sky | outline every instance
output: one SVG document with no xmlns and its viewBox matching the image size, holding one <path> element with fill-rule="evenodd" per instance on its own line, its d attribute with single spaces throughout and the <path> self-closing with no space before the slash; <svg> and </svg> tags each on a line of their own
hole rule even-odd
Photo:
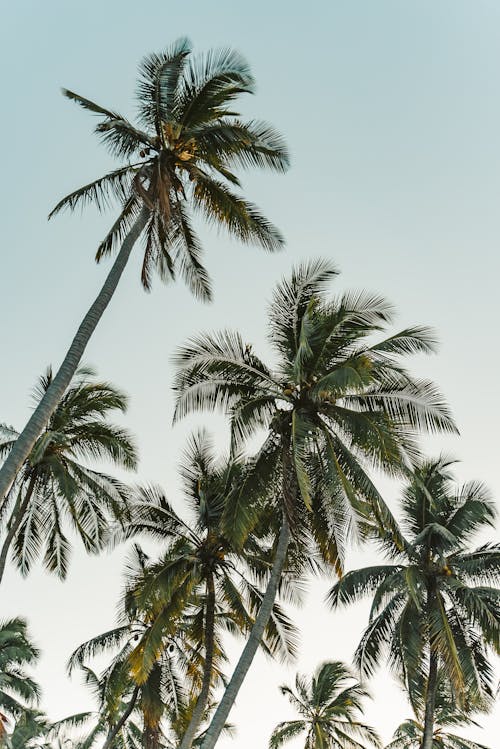
<svg viewBox="0 0 500 749">
<path fill-rule="evenodd" d="M 188 336 L 228 327 L 240 330 L 257 352 L 269 358 L 265 315 L 274 284 L 297 262 L 312 257 L 332 258 L 342 272 L 333 289 L 365 289 L 385 295 L 397 309 L 396 327 L 422 323 L 435 327 L 441 344 L 437 356 L 413 361 L 412 371 L 435 380 L 443 390 L 459 425 L 461 438 L 422 438 L 425 453 L 450 452 L 461 460 L 456 469 L 459 480 L 483 479 L 498 499 L 499 350 L 497 345 L 500 220 L 500 4 L 495 0 L 310 0 L 306 3 L 225 0 L 176 3 L 163 0 L 88 2 L 1 0 L 0 36 L 2 173 L 0 199 L 3 210 L 0 284 L 2 373 L 0 420 L 21 428 L 30 413 L 32 384 L 49 363 L 58 365 L 83 314 L 99 289 L 109 265 L 95 265 L 94 251 L 114 217 L 91 210 L 46 221 L 48 212 L 63 195 L 105 172 L 113 163 L 92 134 L 93 118 L 60 95 L 62 85 L 133 118 L 137 66 L 143 55 L 162 49 L 179 36 L 188 35 L 198 51 L 220 46 L 235 47 L 248 59 L 258 83 L 256 95 L 241 102 L 244 115 L 268 120 L 285 135 L 293 158 L 289 174 L 245 173 L 244 190 L 285 233 L 287 249 L 272 256 L 203 227 L 206 264 L 214 281 L 215 301 L 209 306 L 196 302 L 182 285 L 155 285 L 151 294 L 144 294 L 139 283 L 139 252 L 135 252 L 115 296 L 87 350 L 85 361 L 130 395 L 130 408 L 121 421 L 137 436 L 142 461 L 135 480 L 159 482 L 182 512 L 176 464 L 188 433 L 202 423 L 214 432 L 221 454 L 227 449 L 227 426 L 222 416 L 198 416 L 172 427 L 171 354 Z M 88 557 L 77 546 L 65 584 L 38 569 L 25 581 L 10 567 L 0 594 L 0 618 L 24 615 L 43 654 L 37 673 L 44 689 L 43 706 L 54 719 L 91 706 L 78 678 L 67 679 L 64 664 L 76 645 L 113 625 L 126 548 L 100 557 Z M 241 749 L 266 745 L 275 723 L 293 716 L 277 687 L 298 671 L 310 673 L 324 660 L 350 660 L 367 619 L 367 603 L 333 615 L 322 601 L 331 580 L 312 583 L 305 607 L 295 614 L 302 630 L 299 661 L 284 667 L 258 656 L 231 716 Z M 367 705 L 366 720 L 375 725 L 386 741 L 410 709 L 383 664 L 369 686 L 374 699 Z M 495 749 L 500 709 L 466 734 Z M 346 562 L 351 569 L 375 559 L 373 550 L 352 549 Z M 395 508 L 398 487 L 384 483 L 388 503 Z M 243 644 L 228 643 L 234 658 Z"/>
</svg>

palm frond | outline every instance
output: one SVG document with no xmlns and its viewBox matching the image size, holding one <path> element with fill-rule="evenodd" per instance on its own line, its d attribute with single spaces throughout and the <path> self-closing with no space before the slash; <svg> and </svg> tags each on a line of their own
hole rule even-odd
<svg viewBox="0 0 500 749">
<path fill-rule="evenodd" d="M 153 127 L 157 135 L 161 137 L 162 133 L 162 124 L 175 117 L 180 93 L 181 77 L 186 63 L 186 59 L 191 52 L 191 43 L 185 36 L 178 39 L 163 52 L 148 55 L 142 60 L 139 70 L 138 96 L 139 112 L 140 119 L 146 126 Z"/>
<path fill-rule="evenodd" d="M 130 196 L 131 183 L 135 172 L 139 165 L 135 164 L 120 168 L 101 177 L 71 193 L 59 201 L 49 214 L 49 219 L 65 209 L 73 210 L 78 206 L 84 207 L 92 203 L 96 205 L 99 211 L 102 211 L 110 206 L 111 202 L 115 200 L 125 202 Z"/>
<path fill-rule="evenodd" d="M 254 81 L 247 63 L 239 53 L 231 49 L 223 48 L 218 50 L 212 50 L 204 55 L 190 59 L 180 88 L 176 116 L 177 120 L 187 129 L 234 114 L 228 108 L 231 102 L 242 93 L 253 93 Z"/>
<path fill-rule="evenodd" d="M 254 243 L 271 252 L 281 249 L 285 243 L 283 237 L 276 227 L 261 214 L 256 206 L 237 195 L 221 182 L 205 175 L 197 169 L 193 190 L 193 207 L 203 214 L 208 223 L 212 223 L 225 228 L 233 236 L 245 243 Z"/>
</svg>

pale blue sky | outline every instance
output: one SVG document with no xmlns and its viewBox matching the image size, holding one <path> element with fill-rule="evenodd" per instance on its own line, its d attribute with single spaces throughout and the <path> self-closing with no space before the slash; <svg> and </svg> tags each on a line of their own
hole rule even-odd
<svg viewBox="0 0 500 749">
<path fill-rule="evenodd" d="M 287 136 L 294 163 L 288 176 L 254 173 L 244 176 L 245 191 L 287 235 L 287 251 L 272 257 L 203 229 L 207 265 L 215 282 L 216 302 L 208 308 L 192 300 L 184 288 L 156 284 L 151 296 L 140 291 L 136 257 L 88 350 L 87 360 L 132 396 L 126 424 L 137 434 L 142 456 L 140 478 L 158 480 L 176 497 L 175 461 L 191 423 L 171 429 L 170 356 L 176 345 L 198 330 L 236 327 L 265 354 L 265 305 L 274 284 L 298 259 L 321 255 L 332 257 L 343 271 L 337 287 L 362 287 L 385 294 L 398 308 L 398 326 L 414 323 L 434 325 L 442 343 L 439 356 L 415 363 L 415 369 L 441 383 L 463 432 L 461 441 L 428 441 L 429 451 L 445 446 L 462 458 L 461 478 L 482 478 L 499 496 L 497 373 L 500 367 L 497 339 L 500 224 L 500 5 L 497 0 L 361 0 L 293 2 L 132 2 L 125 0 L 74 2 L 3 1 L 0 34 L 3 114 L 0 123 L 3 147 L 0 197 L 3 208 L 0 337 L 3 355 L 0 419 L 20 427 L 28 414 L 30 386 L 48 362 L 58 362 L 84 310 L 95 294 L 108 266 L 95 267 L 92 254 L 114 214 L 62 216 L 47 224 L 46 214 L 63 194 L 101 174 L 112 163 L 92 134 L 92 118 L 59 95 L 62 85 L 133 117 L 136 67 L 143 54 L 163 47 L 180 35 L 189 35 L 197 49 L 230 44 L 247 56 L 258 82 L 257 95 L 244 101 L 244 113 L 271 121 Z M 0 615 L 25 613 L 45 654 L 41 672 L 48 708 L 55 717 L 83 707 L 79 684 L 64 681 L 63 664 L 73 645 L 111 625 L 122 556 L 91 560 L 77 553 L 70 579 L 64 586 L 38 573 L 24 583 L 11 571 L 3 593 Z M 291 673 L 260 661 L 242 693 L 234 716 L 241 746 L 264 746 L 274 723 L 288 714 L 276 687 Z M 322 606 L 318 593 L 301 617 L 305 628 L 300 670 L 313 670 L 319 660 L 334 657 L 349 659 L 365 620 L 366 607 L 335 618 Z M 369 716 L 387 739 L 407 710 L 381 670 Z M 494 716 L 478 739 L 495 747 Z M 225 448 L 223 419 L 211 422 Z M 352 564 L 364 563 L 367 556 L 356 552 Z"/>
</svg>

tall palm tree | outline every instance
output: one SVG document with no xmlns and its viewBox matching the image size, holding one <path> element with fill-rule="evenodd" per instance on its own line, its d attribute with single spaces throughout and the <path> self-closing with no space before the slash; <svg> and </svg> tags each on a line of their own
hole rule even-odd
<svg viewBox="0 0 500 749">
<path fill-rule="evenodd" d="M 421 683 L 425 682 L 423 749 L 432 748 L 439 669 L 445 674 L 457 705 L 464 705 L 471 696 L 478 700 L 493 696 L 493 673 L 487 657 L 488 647 L 500 653 L 500 592 L 497 586 L 500 582 L 500 544 L 482 546 L 472 551 L 468 548 L 474 535 L 494 523 L 495 508 L 485 487 L 477 481 L 457 488 L 453 483 L 449 460 L 442 458 L 424 461 L 417 467 L 403 494 L 401 510 L 402 518 L 400 528 L 387 530 L 379 536 L 380 544 L 391 563 L 348 572 L 330 591 L 329 598 L 333 607 L 351 603 L 366 595 L 374 594 L 369 623 L 356 652 L 356 661 L 363 675 L 370 676 L 387 649 L 390 666 L 402 676 L 413 701 Z"/>
<path fill-rule="evenodd" d="M 106 652 L 113 652 L 112 667 L 106 672 L 103 693 L 112 707 L 101 713 L 98 737 L 107 732 L 103 749 L 115 749 L 115 743 L 131 718 L 139 712 L 142 718 L 145 747 L 155 749 L 163 739 L 161 722 L 171 725 L 175 733 L 190 729 L 192 723 L 198 727 L 209 711 L 203 695 L 209 665 L 209 687 L 220 684 L 222 663 L 226 660 L 220 637 L 221 631 L 248 631 L 253 621 L 249 612 L 245 610 L 242 594 L 236 590 L 232 591 L 217 579 L 216 591 L 223 595 L 212 613 L 208 607 L 212 600 L 209 592 L 204 595 L 201 579 L 192 591 L 186 591 L 181 578 L 179 595 L 172 594 L 172 588 L 164 589 L 164 584 L 170 584 L 168 561 L 183 568 L 192 578 L 196 574 L 176 549 L 169 560 L 168 555 L 160 563 L 152 564 L 137 544 L 128 565 L 127 586 L 122 602 L 122 624 L 114 629 L 97 636 L 79 646 L 70 659 L 70 672 L 76 667 L 84 667 L 88 659 Z M 176 517 L 163 498 L 156 508 L 151 507 L 147 517 L 144 506 L 134 519 L 139 531 L 148 526 L 152 537 L 165 538 L 170 535 L 164 526 L 175 527 Z M 277 606 L 263 647 L 267 652 L 283 654 L 294 649 L 292 634 L 284 640 L 282 631 L 294 630 Z M 205 713 L 193 721 L 198 704 L 205 704 Z M 188 539 L 189 526 L 176 519 Z M 192 538 L 192 555 L 199 553 Z M 212 642 L 208 642 L 207 631 L 212 635 Z M 210 625 L 212 616 L 214 620 L 213 631 Z"/>
<path fill-rule="evenodd" d="M 177 643 L 167 638 L 162 642 L 148 671 L 138 683 L 131 670 L 130 657 L 154 621 L 150 610 L 141 613 L 136 606 L 131 610 L 129 606 L 128 585 L 144 574 L 149 561 L 147 555 L 135 544 L 127 566 L 127 587 L 123 603 L 122 622 L 118 627 L 92 638 L 79 646 L 71 656 L 68 667 L 71 674 L 75 668 L 82 668 L 89 678 L 89 685 L 93 688 L 99 703 L 98 711 L 93 717 L 93 727 L 86 739 L 85 749 L 93 749 L 95 742 L 104 749 L 121 749 L 120 743 L 129 735 L 128 727 L 130 723 L 132 735 L 130 741 L 135 740 L 136 730 L 135 726 L 139 725 L 140 746 L 149 749 L 156 749 L 162 737 L 162 721 L 180 701 L 183 688 L 181 681 L 182 670 L 177 667 Z M 109 666 L 99 678 L 89 667 L 87 661 L 103 654 L 111 654 L 112 658 Z M 71 718 L 76 724 L 81 719 L 78 715 Z M 191 671 L 197 673 L 197 663 Z"/>
<path fill-rule="evenodd" d="M 291 277 L 277 286 L 270 311 L 270 342 L 279 357 L 275 368 L 267 367 L 237 333 L 225 332 L 193 339 L 176 354 L 177 420 L 192 411 L 222 409 L 230 414 L 233 449 L 237 449 L 252 435 L 266 429 L 266 439 L 254 463 L 257 478 L 279 484 L 280 502 L 276 511 L 280 529 L 269 582 L 252 632 L 209 728 L 203 749 L 213 748 L 256 651 L 270 614 L 286 558 L 291 532 L 296 539 L 299 535 L 305 508 L 309 535 L 325 559 L 340 569 L 345 532 L 361 510 L 360 498 L 369 503 L 379 518 L 386 515 L 383 502 L 363 466 L 370 465 L 392 472 L 397 471 L 416 453 L 415 434 L 419 429 L 454 430 L 453 420 L 434 385 L 414 378 L 399 363 L 404 354 L 433 350 L 432 334 L 425 328 L 410 328 L 376 343 L 371 342 L 372 335 L 384 330 L 391 318 L 391 309 L 383 299 L 365 294 L 345 294 L 334 300 L 325 299 L 326 287 L 338 271 L 327 261 L 312 261 L 294 270 Z M 251 502 L 244 485 L 226 506 L 221 525 L 242 543 L 259 505 Z"/>
<path fill-rule="evenodd" d="M 155 271 L 164 281 L 179 273 L 197 296 L 207 299 L 211 296 L 209 277 L 201 262 L 201 244 L 192 225 L 191 211 L 200 214 L 210 223 L 223 228 L 241 241 L 256 243 L 268 250 L 279 249 L 283 243 L 282 235 L 261 214 L 255 205 L 246 201 L 234 190 L 241 186 L 234 169 L 252 167 L 269 168 L 283 173 L 290 161 L 281 136 L 266 123 L 254 120 L 243 121 L 235 109 L 235 101 L 241 94 L 254 92 L 254 81 L 246 61 L 235 51 L 223 48 L 194 58 L 188 39 L 180 39 L 164 52 L 147 56 L 140 65 L 138 90 L 139 122 L 137 127 L 122 116 L 66 89 L 62 93 L 99 118 L 96 132 L 113 156 L 126 161 L 122 166 L 63 198 L 52 211 L 51 216 L 63 209 L 94 203 L 101 209 L 115 198 L 120 204 L 120 214 L 97 250 L 97 260 L 119 251 L 101 290 L 85 316 L 48 391 L 37 407 L 0 470 L 0 499 L 5 495 L 71 381 L 89 340 L 113 295 L 135 243 L 142 235 L 144 243 L 141 283 L 148 290 Z"/>
<path fill-rule="evenodd" d="M 25 668 L 35 665 L 40 653 L 30 640 L 28 634 L 26 621 L 19 617 L 0 623 L 0 709 L 4 719 L 16 719 L 23 715 L 24 710 L 37 704 L 40 696 L 40 690 L 38 684 L 26 673 Z M 3 715 L 4 711 L 8 716 Z"/>
<path fill-rule="evenodd" d="M 358 717 L 362 710 L 362 700 L 368 694 L 360 683 L 355 680 L 346 666 L 339 661 L 322 663 L 310 680 L 298 673 L 295 682 L 295 691 L 286 685 L 280 687 L 300 716 L 298 720 L 280 722 L 274 730 L 269 741 L 269 749 L 279 749 L 288 741 L 306 733 L 304 749 L 363 749 L 366 745 L 380 747 L 381 741 L 373 728 L 359 721 Z"/>
<path fill-rule="evenodd" d="M 127 601 L 128 617 L 148 619 L 150 623 L 130 657 L 132 673 L 138 684 L 146 679 L 165 640 L 178 639 L 182 630 L 182 650 L 187 657 L 189 670 L 196 700 L 179 749 L 190 749 L 209 706 L 212 689 L 220 674 L 222 655 L 220 636 L 222 630 L 246 634 L 250 631 L 262 597 L 257 583 L 268 571 L 269 546 L 255 528 L 242 549 L 236 548 L 220 526 L 224 509 L 232 494 L 239 491 L 246 469 L 244 462 L 236 457 L 218 461 L 207 433 L 201 430 L 192 437 L 185 452 L 181 471 L 184 487 L 184 495 L 191 510 L 192 519 L 189 523 L 177 515 L 161 492 L 150 489 L 141 490 L 139 501 L 131 505 L 132 517 L 120 535 L 127 538 L 141 534 L 168 545 L 167 551 L 158 562 L 147 565 L 128 590 Z M 295 655 L 294 628 L 279 606 L 275 605 L 264 634 L 263 647 L 270 654 L 285 657 Z M 192 670 L 199 663 L 201 683 Z"/>
<path fill-rule="evenodd" d="M 17 479 L 0 509 L 5 533 L 0 552 L 0 582 L 3 576 L 8 555 L 12 545 L 14 559 L 23 574 L 27 574 L 35 560 L 44 552 L 44 563 L 47 569 L 64 578 L 67 572 L 70 543 L 63 526 L 68 523 L 79 536 L 87 551 L 96 551 L 101 547 L 111 518 L 124 519 L 128 494 L 125 486 L 107 474 L 88 468 L 85 463 L 101 458 L 128 469 L 136 468 L 137 461 L 136 447 L 127 431 L 110 423 L 106 418 L 111 410 L 126 411 L 127 397 L 109 383 L 95 381 L 93 369 L 80 368 L 23 465 Z M 42 400 L 53 380 L 50 368 L 40 379 L 34 394 L 37 400 Z M 0 434 L 0 454 L 10 449 L 16 437 L 12 430 L 4 428 Z"/>
</svg>

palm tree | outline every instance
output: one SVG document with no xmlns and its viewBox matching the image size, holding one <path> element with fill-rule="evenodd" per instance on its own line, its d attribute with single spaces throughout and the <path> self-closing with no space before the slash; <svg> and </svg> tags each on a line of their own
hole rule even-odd
<svg viewBox="0 0 500 749">
<path fill-rule="evenodd" d="M 282 236 L 254 205 L 243 199 L 234 189 L 241 185 L 234 169 L 250 167 L 270 168 L 283 173 L 288 166 L 289 159 L 283 140 L 273 128 L 259 120 L 243 121 L 235 110 L 235 101 L 242 93 L 253 93 L 254 81 L 246 61 L 234 51 L 226 49 L 210 52 L 195 59 L 188 39 L 180 39 L 164 52 L 147 56 L 139 68 L 139 123 L 137 127 L 120 115 L 66 89 L 63 94 L 98 117 L 97 133 L 113 156 L 125 161 L 124 165 L 63 198 L 52 211 L 51 216 L 64 209 L 94 203 L 101 209 L 116 198 L 121 206 L 120 214 L 97 250 L 97 261 L 120 249 L 101 290 L 85 316 L 48 391 L 37 407 L 0 470 L 0 498 L 4 497 L 68 386 L 82 357 L 89 340 L 113 295 L 134 245 L 140 236 L 145 239 L 141 278 L 144 288 L 149 289 L 155 271 L 164 281 L 179 273 L 198 297 L 209 299 L 211 295 L 209 277 L 201 262 L 201 245 L 192 224 L 190 209 L 242 241 L 256 243 L 268 250 L 279 249 L 283 243 Z"/>
<path fill-rule="evenodd" d="M 152 617 L 149 611 L 144 615 L 136 609 L 131 611 L 126 608 L 129 597 L 127 587 L 124 602 L 125 610 L 122 615 L 123 623 L 111 630 L 92 638 L 79 646 L 71 656 L 68 667 L 71 674 L 75 668 L 82 668 L 98 700 L 99 705 L 97 713 L 77 715 L 67 719 L 70 727 L 79 725 L 83 721 L 93 718 L 93 726 L 84 743 L 84 749 L 93 749 L 94 743 L 104 749 L 120 749 L 127 736 L 129 741 L 122 749 L 134 749 L 133 741 L 138 737 L 138 746 L 155 749 L 162 738 L 161 722 L 173 707 L 179 703 L 183 689 L 181 682 L 181 673 L 173 656 L 177 650 L 172 641 L 165 638 L 148 672 L 139 684 L 133 677 L 130 662 L 130 658 L 144 634 L 152 625 Z M 147 555 L 135 544 L 127 568 L 127 585 L 145 572 L 148 561 Z M 110 664 L 99 677 L 87 664 L 90 659 L 111 653 L 112 657 Z"/>
<path fill-rule="evenodd" d="M 442 457 L 419 464 L 403 493 L 401 527 L 388 529 L 378 539 L 391 563 L 348 572 L 330 591 L 329 598 L 333 607 L 351 603 L 366 595 L 374 594 L 369 623 L 356 652 L 356 661 L 363 675 L 371 675 L 387 648 L 390 666 L 401 675 L 412 699 L 419 694 L 420 684 L 425 682 L 423 749 L 432 748 L 439 669 L 447 676 L 456 704 L 464 706 L 470 697 L 479 700 L 493 696 L 493 674 L 487 658 L 487 648 L 500 652 L 500 592 L 496 586 L 500 581 L 500 544 L 483 546 L 471 552 L 468 547 L 474 534 L 494 523 L 495 508 L 485 487 L 480 482 L 471 482 L 457 489 L 453 484 L 449 460 Z"/>
<path fill-rule="evenodd" d="M 138 703 L 133 693 L 133 687 L 127 679 L 119 664 L 114 663 L 100 676 L 87 666 L 82 666 L 85 683 L 98 703 L 97 710 L 74 714 L 59 721 L 51 727 L 51 734 L 59 739 L 62 744 L 71 741 L 71 747 L 75 749 L 91 749 L 102 746 L 102 740 L 109 737 L 111 728 L 117 725 L 123 713 L 127 713 L 127 719 L 119 726 L 109 742 L 110 749 L 141 749 L 143 734 L 142 721 Z M 81 734 L 83 730 L 85 734 L 77 740 L 70 739 L 76 732 Z"/>
<path fill-rule="evenodd" d="M 462 707 L 458 706 L 445 671 L 442 668 L 438 670 L 434 712 L 435 720 L 434 724 L 432 749 L 489 749 L 475 742 L 458 736 L 446 730 L 448 728 L 467 726 L 480 726 L 472 717 L 472 713 L 479 712 L 488 712 L 494 703 L 491 698 L 479 698 L 474 689 L 468 692 L 466 688 Z M 420 749 L 423 741 L 427 682 L 424 675 L 420 674 L 414 682 L 411 697 L 411 701 L 415 717 L 405 721 L 396 729 L 391 742 L 385 749 Z"/>
<path fill-rule="evenodd" d="M 140 687 L 134 686 L 129 673 L 122 667 L 124 663 L 120 654 L 100 676 L 87 666 L 82 666 L 85 681 L 98 703 L 97 710 L 69 716 L 48 727 L 48 736 L 60 740 L 62 747 L 68 741 L 68 749 L 94 749 L 98 747 L 113 749 L 176 749 L 180 744 L 191 718 L 197 700 L 189 699 L 189 692 L 183 684 L 173 654 L 165 650 L 163 659 L 161 679 L 154 678 Z M 193 740 L 193 746 L 199 746 L 203 732 Z M 211 702 L 203 719 L 204 723 L 214 706 Z M 225 734 L 232 735 L 233 726 L 225 726 Z M 80 655 L 76 650 L 72 662 L 72 668 Z M 91 646 L 90 641 L 82 647 Z"/>
<path fill-rule="evenodd" d="M 423 724 L 413 719 L 408 719 L 397 728 L 390 743 L 386 747 L 386 749 L 419 749 L 422 745 L 424 729 Z M 442 727 L 436 727 L 433 732 L 432 742 L 431 745 L 432 749 L 489 749 L 489 748 L 472 740 L 461 737 L 455 734 L 444 731 Z M 443 728 L 448 724 L 444 723 Z"/>
<path fill-rule="evenodd" d="M 136 449 L 127 431 L 106 421 L 108 412 L 114 410 L 126 411 L 127 397 L 109 383 L 95 381 L 93 370 L 86 368 L 80 368 L 29 455 L 0 510 L 2 520 L 9 517 L 4 526 L 6 532 L 0 552 L 0 582 L 3 576 L 8 555 L 12 544 L 14 559 L 23 574 L 27 574 L 35 560 L 44 552 L 44 563 L 47 569 L 64 578 L 67 572 L 70 543 L 63 527 L 68 521 L 81 539 L 87 551 L 96 551 L 101 547 L 111 518 L 124 518 L 128 493 L 126 487 L 107 474 L 90 469 L 80 461 L 107 460 L 128 469 L 136 468 L 137 461 Z M 53 381 L 50 368 L 40 379 L 35 394 L 36 400 L 41 401 Z M 3 428 L 0 444 L 0 454 L 10 449 L 16 437 L 12 429 Z"/>
<path fill-rule="evenodd" d="M 352 674 L 342 662 L 334 661 L 319 666 L 311 680 L 297 673 L 295 684 L 295 691 L 286 685 L 280 687 L 282 694 L 286 695 L 300 716 L 298 720 L 287 721 L 279 723 L 274 730 L 269 742 L 269 749 L 278 749 L 289 740 L 306 733 L 304 749 L 362 749 L 367 745 L 381 747 L 381 741 L 373 728 L 360 722 L 357 717 L 362 711 L 362 699 L 368 695 L 361 684 L 354 680 Z"/>
<path fill-rule="evenodd" d="M 290 278 L 277 286 L 270 311 L 270 342 L 279 357 L 276 368 L 267 367 L 237 333 L 225 332 L 193 339 L 176 354 L 178 370 L 175 386 L 177 391 L 176 420 L 195 410 L 222 409 L 230 414 L 233 449 L 239 449 L 246 439 L 264 429 L 267 436 L 255 463 L 254 475 L 262 483 L 270 481 L 279 486 L 280 504 L 275 506 L 279 533 L 271 575 L 254 627 L 208 731 L 203 749 L 213 748 L 256 651 L 269 617 L 286 558 L 291 532 L 298 539 L 305 508 L 308 533 L 324 559 L 340 568 L 346 529 L 355 522 L 362 498 L 370 503 L 379 518 L 386 517 L 384 504 L 362 465 L 369 464 L 394 473 L 416 453 L 415 432 L 421 429 L 454 430 L 453 422 L 438 392 L 432 384 L 413 378 L 399 363 L 404 354 L 433 350 L 432 334 L 425 328 L 409 328 L 376 344 L 368 342 L 370 336 L 384 329 L 391 318 L 391 309 L 383 299 L 365 294 L 344 294 L 334 301 L 325 300 L 325 288 L 337 272 L 330 262 L 315 260 L 297 268 Z M 222 527 L 242 543 L 260 505 L 250 501 L 244 486 L 228 503 L 223 514 Z"/>
<path fill-rule="evenodd" d="M 129 585 L 126 598 L 127 616 L 133 621 L 149 621 L 129 659 L 133 678 L 139 685 L 145 681 L 166 641 L 179 640 L 196 700 L 179 749 L 190 749 L 207 711 L 213 686 L 220 678 L 223 653 L 220 638 L 222 630 L 245 634 L 250 631 L 263 595 L 255 583 L 267 574 L 270 549 L 256 528 L 242 549 L 236 549 L 221 528 L 223 511 L 232 494 L 239 491 L 246 467 L 242 460 L 234 457 L 220 461 L 216 460 L 212 444 L 205 431 L 200 431 L 192 437 L 185 452 L 181 472 L 186 500 L 194 520 L 188 523 L 178 516 L 160 491 L 143 488 L 136 503 L 131 506 L 132 517 L 119 536 L 127 538 L 140 534 L 168 544 L 167 551 L 159 561 L 143 566 L 138 577 Z M 271 655 L 279 655 L 284 658 L 295 655 L 294 628 L 279 606 L 275 605 L 264 634 L 263 647 Z"/>
<path fill-rule="evenodd" d="M 147 749 L 156 749 L 173 741 L 180 741 L 192 722 L 194 712 L 200 701 L 200 692 L 205 680 L 207 658 L 202 657 L 201 650 L 206 638 L 203 631 L 203 614 L 207 604 L 201 601 L 190 606 L 181 605 L 187 612 L 181 617 L 174 609 L 175 603 L 168 608 L 163 604 L 157 605 L 153 596 L 140 608 L 136 602 L 131 605 L 131 595 L 141 579 L 148 578 L 151 583 L 149 559 L 136 544 L 128 567 L 128 583 L 124 599 L 126 622 L 113 630 L 102 634 L 80 645 L 72 655 L 69 664 L 70 674 L 76 666 L 82 668 L 99 699 L 100 709 L 95 715 L 81 714 L 66 719 L 64 726 L 76 727 L 93 717 L 93 727 L 85 740 L 84 749 L 91 749 L 105 738 L 103 749 L 122 749 L 121 741 L 130 734 L 130 742 L 139 734 L 141 743 Z M 210 683 L 218 683 L 221 677 L 220 664 L 225 658 L 218 633 L 219 627 L 214 627 L 213 655 L 211 661 Z M 100 678 L 84 664 L 88 659 L 109 651 L 114 651 L 112 662 Z M 208 703 L 198 725 L 205 720 L 214 704 Z M 169 629 L 168 615 L 175 617 L 174 626 Z M 156 645 L 156 652 L 152 663 L 149 651 Z M 194 736 L 193 744 L 199 744 L 199 736 Z M 216 619 L 228 620 L 218 612 Z M 163 733 L 168 728 L 170 738 Z M 149 662 L 147 671 L 144 666 L 145 661 Z M 157 511 L 156 520 L 161 516 Z"/>
<path fill-rule="evenodd" d="M 32 708 L 23 710 L 17 719 L 13 731 L 7 736 L 4 744 L 0 742 L 0 746 L 4 746 L 8 749 L 52 749 L 54 745 L 51 740 L 50 735 L 52 725 L 46 715 L 42 711 Z"/>
<path fill-rule="evenodd" d="M 40 696 L 40 690 L 38 684 L 26 673 L 25 668 L 35 665 L 39 656 L 39 652 L 28 637 L 26 621 L 19 617 L 0 623 L 0 709 L 2 713 L 1 723 L 7 720 L 20 718 L 26 709 L 37 704 Z M 3 711 L 8 714 L 3 716 Z"/>
</svg>

